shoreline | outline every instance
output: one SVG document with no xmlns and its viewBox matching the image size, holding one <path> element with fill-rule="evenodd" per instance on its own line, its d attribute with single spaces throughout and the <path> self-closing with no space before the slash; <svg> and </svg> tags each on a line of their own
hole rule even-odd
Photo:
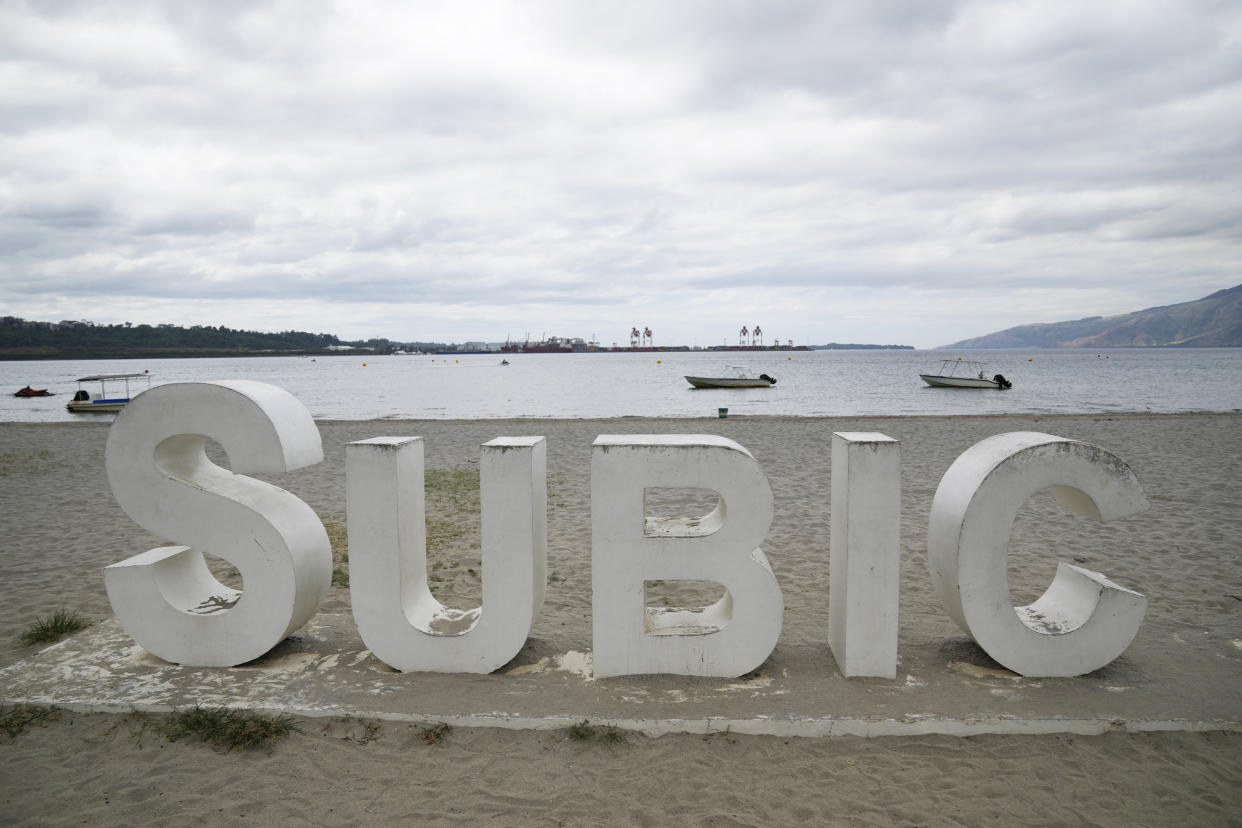
<svg viewBox="0 0 1242 828">
<path fill-rule="evenodd" d="M 314 419 L 319 428 L 344 427 L 361 427 L 380 424 L 433 424 L 437 426 L 475 426 L 512 423 L 518 424 L 619 423 L 649 422 L 658 424 L 766 422 L 777 423 L 863 422 L 884 421 L 907 422 L 980 421 L 1020 420 L 1034 422 L 1045 420 L 1058 421 L 1201 417 L 1208 418 L 1242 417 L 1242 409 L 1225 411 L 1097 412 L 1050 412 L 938 414 L 785 415 L 777 414 L 730 414 L 724 418 L 707 415 L 680 417 L 673 416 L 619 415 L 611 417 L 551 417 L 443 418 L 386 417 L 338 419 Z M 0 420 L 0 427 L 36 427 L 45 428 L 110 426 L 115 414 L 81 414 L 72 419 L 49 421 Z"/>
</svg>

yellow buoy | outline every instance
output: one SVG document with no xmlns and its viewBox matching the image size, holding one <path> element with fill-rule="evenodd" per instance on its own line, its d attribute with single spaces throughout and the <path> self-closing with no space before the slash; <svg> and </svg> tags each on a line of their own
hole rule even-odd
<svg viewBox="0 0 1242 828">
<path fill-rule="evenodd" d="M 1033 362 L 1033 358 L 1028 358 L 1029 363 L 1030 362 Z"/>
<path fill-rule="evenodd" d="M 657 359 L 657 364 L 661 364 L 662 360 Z"/>
<path fill-rule="evenodd" d="M 366 367 L 367 365 L 368 364 L 364 362 L 363 364 L 362 362 L 363 367 Z"/>
</svg>

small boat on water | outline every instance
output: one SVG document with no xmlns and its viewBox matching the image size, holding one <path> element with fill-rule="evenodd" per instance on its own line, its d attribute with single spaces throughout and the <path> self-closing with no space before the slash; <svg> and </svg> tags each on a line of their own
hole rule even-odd
<svg viewBox="0 0 1242 828">
<path fill-rule="evenodd" d="M 34 389 L 30 386 L 26 386 L 14 393 L 14 397 L 41 397 L 52 396 L 54 392 L 51 392 L 46 389 Z"/>
<path fill-rule="evenodd" d="M 948 359 L 942 360 L 939 372 L 935 374 L 919 374 L 925 383 L 934 387 L 1000 389 L 1008 389 L 1012 387 L 1012 383 L 999 373 L 988 379 L 985 369 L 985 363 L 978 361 L 967 361 L 959 359 L 953 360 Z"/>
<path fill-rule="evenodd" d="M 150 373 L 134 373 L 132 374 L 98 375 L 78 378 L 79 389 L 66 407 L 68 411 L 76 413 L 109 413 L 118 412 L 131 400 L 132 396 L 150 387 Z M 93 393 L 82 387 L 82 383 L 99 383 L 99 393 Z M 131 381 L 136 389 L 131 392 Z M 146 380 L 144 387 L 139 380 Z"/>
<path fill-rule="evenodd" d="M 717 377 L 701 377 L 685 375 L 685 379 L 695 388 L 742 388 L 769 387 L 776 384 L 777 380 L 765 373 L 755 377 L 739 366 L 728 366 L 726 370 L 729 375 Z"/>
</svg>

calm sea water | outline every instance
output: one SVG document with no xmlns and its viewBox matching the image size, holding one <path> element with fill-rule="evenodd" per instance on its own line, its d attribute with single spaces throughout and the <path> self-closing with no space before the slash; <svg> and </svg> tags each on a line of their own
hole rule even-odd
<svg viewBox="0 0 1242 828">
<path fill-rule="evenodd" d="M 64 407 L 77 388 L 75 378 L 85 375 L 150 371 L 153 385 L 177 381 L 245 379 L 271 383 L 292 392 L 317 419 L 415 418 L 420 419 L 687 417 L 716 416 L 718 408 L 727 407 L 730 415 L 824 416 L 957 414 L 1242 411 L 1242 349 L 1101 350 L 1025 350 L 974 352 L 922 351 L 713 352 L 545 355 L 508 355 L 511 365 L 501 366 L 501 355 L 328 357 L 0 362 L 0 422 L 74 421 L 111 415 L 70 415 Z M 924 385 L 918 373 L 936 371 L 942 358 L 986 359 L 988 374 L 1001 372 L 1014 383 L 1010 391 L 937 389 Z M 778 385 L 764 389 L 692 389 L 682 375 L 714 376 L 731 363 L 777 377 Z M 26 384 L 55 391 L 53 398 L 20 399 L 10 394 Z"/>
</svg>

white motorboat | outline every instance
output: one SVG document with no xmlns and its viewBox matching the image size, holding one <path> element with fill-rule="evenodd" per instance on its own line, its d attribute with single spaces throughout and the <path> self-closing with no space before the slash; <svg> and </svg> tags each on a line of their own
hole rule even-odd
<svg viewBox="0 0 1242 828">
<path fill-rule="evenodd" d="M 727 376 L 713 377 L 701 377 L 685 375 L 685 379 L 695 388 L 741 388 L 770 387 L 776 383 L 776 379 L 766 374 L 761 374 L 757 377 L 750 374 L 743 368 L 736 366 L 726 366 Z"/>
<path fill-rule="evenodd" d="M 79 389 L 66 407 L 68 411 L 76 413 L 117 413 L 131 400 L 132 396 L 150 387 L 150 373 L 135 373 L 131 374 L 99 375 L 78 378 Z M 99 382 L 99 389 L 97 393 L 82 388 L 82 384 Z M 136 390 L 131 390 L 131 381 Z M 144 386 L 139 380 L 145 380 Z"/>
<path fill-rule="evenodd" d="M 1009 389 L 1013 385 L 1002 374 L 996 374 L 990 378 L 986 375 L 985 363 L 958 359 L 954 360 L 948 359 L 942 360 L 939 372 L 935 374 L 919 374 L 925 383 L 934 387 L 997 389 Z"/>
</svg>

